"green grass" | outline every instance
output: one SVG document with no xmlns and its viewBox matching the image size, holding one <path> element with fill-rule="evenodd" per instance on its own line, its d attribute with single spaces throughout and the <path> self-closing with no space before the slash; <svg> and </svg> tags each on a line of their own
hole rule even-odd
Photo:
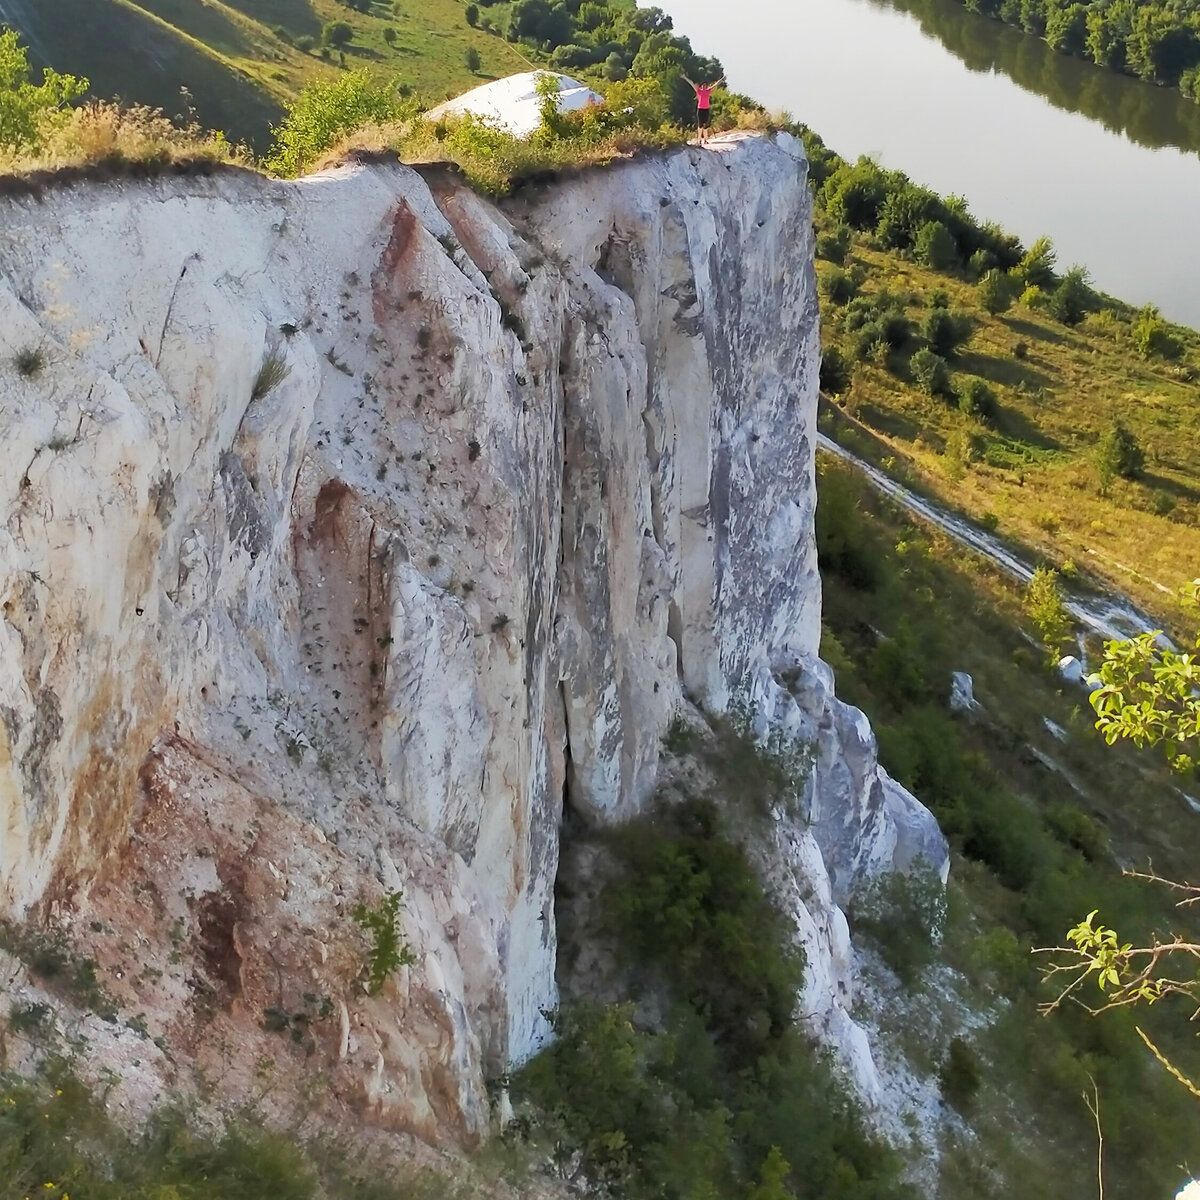
<svg viewBox="0 0 1200 1200">
<path fill-rule="evenodd" d="M 21 24 L 21 32 L 54 68 L 88 77 L 95 96 L 160 107 L 169 115 L 186 114 L 179 88 L 187 87 L 199 122 L 264 151 L 270 142 L 269 129 L 282 118 L 284 107 L 312 80 L 333 78 L 341 68 L 336 51 L 328 62 L 279 38 L 274 31 L 280 26 L 293 38 L 318 37 L 325 22 L 346 19 L 357 32 L 345 55 L 347 68 L 363 67 L 406 83 L 430 105 L 490 79 L 530 68 L 528 60 L 502 37 L 467 25 L 461 0 L 401 0 L 395 7 L 378 2 L 367 15 L 330 0 L 207 0 L 57 0 L 53 6 L 31 5 Z M 464 66 L 468 47 L 478 50 L 483 64 L 476 75 Z M 506 23 L 507 5 L 496 5 L 482 11 L 498 24 Z M 397 34 L 390 47 L 383 34 L 390 25 Z"/>
<path fill-rule="evenodd" d="M 923 393 L 912 380 L 907 362 L 920 339 L 883 362 L 858 362 L 852 386 L 840 402 L 844 418 L 834 425 L 839 437 L 851 428 L 852 447 L 897 472 L 929 494 L 977 519 L 994 513 L 1001 534 L 1029 546 L 1052 563 L 1072 562 L 1171 622 L 1178 617 L 1168 593 L 1195 575 L 1200 562 L 1200 443 L 1193 433 L 1200 423 L 1200 334 L 1176 327 L 1186 351 L 1178 364 L 1138 357 L 1131 340 L 1132 310 L 1113 300 L 1074 329 L 1018 304 L 1001 316 L 990 317 L 978 302 L 976 284 L 966 276 L 934 272 L 896 252 L 879 250 L 871 239 L 856 235 L 846 266 L 866 272 L 861 291 L 868 296 L 885 290 L 900 297 L 909 316 L 918 324 L 933 293 L 940 291 L 975 320 L 975 334 L 950 369 L 959 381 L 973 375 L 988 382 L 999 404 L 998 416 L 987 424 L 965 418 L 951 404 Z M 1145 477 L 1116 483 L 1110 496 L 1101 496 L 1093 457 L 1095 446 L 1114 418 L 1124 422 L 1147 452 Z M 837 306 L 823 302 L 824 344 L 848 346 Z M 952 438 L 965 434 L 972 443 L 971 462 L 964 464 L 946 452 Z M 822 279 L 841 268 L 821 261 L 817 270 Z"/>
</svg>

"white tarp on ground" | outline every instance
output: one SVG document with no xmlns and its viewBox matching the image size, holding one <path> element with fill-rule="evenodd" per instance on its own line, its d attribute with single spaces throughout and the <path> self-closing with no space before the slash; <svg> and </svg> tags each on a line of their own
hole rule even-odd
<svg viewBox="0 0 1200 1200">
<path fill-rule="evenodd" d="M 527 137 L 541 125 L 540 99 L 536 89 L 539 76 L 550 75 L 559 82 L 558 108 L 561 113 L 581 109 L 592 103 L 602 103 L 604 98 L 575 79 L 552 72 L 533 71 L 513 75 L 482 85 L 428 111 L 427 117 L 436 120 L 446 116 L 470 113 L 500 125 L 518 137 Z"/>
</svg>

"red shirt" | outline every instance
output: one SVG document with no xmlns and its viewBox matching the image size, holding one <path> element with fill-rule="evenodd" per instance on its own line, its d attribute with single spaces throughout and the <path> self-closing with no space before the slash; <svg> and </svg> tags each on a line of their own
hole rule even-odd
<svg viewBox="0 0 1200 1200">
<path fill-rule="evenodd" d="M 699 109 L 705 110 L 710 108 L 710 99 L 716 85 L 698 86 L 695 88 L 697 99 L 697 105 Z"/>
</svg>

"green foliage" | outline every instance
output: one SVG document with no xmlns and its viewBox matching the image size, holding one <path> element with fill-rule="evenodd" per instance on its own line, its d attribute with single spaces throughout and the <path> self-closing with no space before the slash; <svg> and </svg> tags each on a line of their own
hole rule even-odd
<svg viewBox="0 0 1200 1200">
<path fill-rule="evenodd" d="M 306 88 L 289 110 L 282 124 L 274 130 L 275 144 L 266 164 L 276 175 L 297 176 L 311 166 L 343 137 L 366 123 L 383 123 L 415 115 L 415 105 L 401 99 L 395 84 L 382 81 L 361 70 L 349 72 L 332 80 L 315 83 Z"/>
<path fill-rule="evenodd" d="M 1076 266 L 1070 269 L 1048 296 L 1047 309 L 1054 318 L 1065 324 L 1073 326 L 1079 324 L 1096 303 L 1095 293 L 1091 290 L 1088 274 L 1084 268 Z"/>
<path fill-rule="evenodd" d="M 950 1042 L 946 1058 L 939 1073 L 939 1080 L 943 1097 L 962 1113 L 969 1113 L 983 1080 L 983 1069 L 978 1057 L 967 1043 L 962 1038 L 954 1037 Z"/>
<path fill-rule="evenodd" d="M 1074 624 L 1067 610 L 1057 572 L 1051 568 L 1039 565 L 1026 589 L 1025 602 L 1025 611 L 1037 628 L 1044 644 L 1053 659 L 1057 659 L 1063 646 L 1071 635 Z"/>
<path fill-rule="evenodd" d="M 877 876 L 861 887 L 853 899 L 849 914 L 854 932 L 866 934 L 877 946 L 884 960 L 908 987 L 918 984 L 922 973 L 935 960 L 944 930 L 946 918 L 946 891 L 936 873 L 926 864 L 918 864 L 911 870 L 885 873 Z"/>
<path fill-rule="evenodd" d="M 844 270 L 835 269 L 824 274 L 821 280 L 821 291 L 832 303 L 839 306 L 847 304 L 857 294 L 858 288 L 852 276 Z"/>
<path fill-rule="evenodd" d="M 48 127 L 63 109 L 85 94 L 90 86 L 88 80 L 44 69 L 40 84 L 33 83 L 26 50 L 19 42 L 17 32 L 0 27 L 0 150 L 36 150 L 41 146 Z"/>
<path fill-rule="evenodd" d="M 878 587 L 882 579 L 880 548 L 859 513 L 859 491 L 846 473 L 819 460 L 817 469 L 818 481 L 818 501 L 815 519 L 815 536 L 821 575 L 835 575 L 855 589 L 870 591 Z"/>
<path fill-rule="evenodd" d="M 958 390 L 958 408 L 967 416 L 985 422 L 993 421 L 997 413 L 997 407 L 995 394 L 985 381 L 973 375 L 964 380 Z"/>
<path fill-rule="evenodd" d="M 477 5 L 473 3 L 468 5 L 464 11 L 464 16 L 466 21 L 469 26 L 473 27 L 477 26 L 479 19 L 479 9 Z"/>
<path fill-rule="evenodd" d="M 921 333 L 931 350 L 945 359 L 955 356 L 960 347 L 970 340 L 973 330 L 973 323 L 969 315 L 961 311 L 942 308 L 933 308 L 928 311 L 921 327 Z"/>
<path fill-rule="evenodd" d="M 958 256 L 957 245 L 948 228 L 940 221 L 931 221 L 921 226 L 917 233 L 914 244 L 914 252 L 918 261 L 934 270 L 943 271 L 955 264 Z"/>
<path fill-rule="evenodd" d="M 944 358 L 928 347 L 922 347 L 914 353 L 910 362 L 910 367 L 914 381 L 922 391 L 931 396 L 950 398 L 953 394 L 948 366 Z"/>
<path fill-rule="evenodd" d="M 1026 288 L 1035 287 L 1046 289 L 1054 285 L 1057 280 L 1055 269 L 1057 255 L 1049 238 L 1041 237 L 1032 244 L 1022 257 L 1016 269 L 1016 275 Z"/>
<path fill-rule="evenodd" d="M 399 926 L 399 913 L 402 896 L 399 891 L 390 893 L 373 908 L 360 903 L 354 907 L 351 914 L 355 922 L 370 936 L 371 942 L 367 953 L 365 986 L 368 994 L 374 996 L 379 994 L 387 980 L 401 968 L 415 963 L 415 956 L 402 937 Z"/>
<path fill-rule="evenodd" d="M 791 1018 L 802 976 L 802 959 L 792 945 L 793 931 L 768 898 L 758 875 L 711 802 L 689 799 L 605 836 L 616 858 L 600 882 L 619 954 L 636 966 L 639 995 L 652 977 L 666 1016 L 651 1023 L 635 1020 L 635 1005 L 574 1004 L 554 1015 L 555 1041 L 512 1078 L 512 1095 L 554 1143 L 564 1170 L 577 1168 L 607 1194 L 641 1200 L 676 1197 L 680 1200 L 811 1200 L 831 1196 L 852 1200 L 912 1200 L 913 1193 L 898 1182 L 898 1163 L 891 1151 L 871 1138 L 855 1105 L 825 1059 L 799 1034 Z M 731 763 L 719 786 L 724 789 L 739 771 Z M 710 747 L 703 759 L 710 767 L 719 748 Z"/>
<path fill-rule="evenodd" d="M 325 24 L 322 29 L 322 40 L 325 45 L 338 49 L 343 49 L 350 44 L 354 36 L 354 29 L 347 21 L 332 21 Z"/>
<path fill-rule="evenodd" d="M 77 953 L 61 930 L 55 928 L 43 929 L 31 923 L 18 923 L 0 918 L 0 948 L 23 962 L 34 977 L 51 993 L 86 1011 L 94 1012 L 109 1022 L 117 1020 L 117 1006 L 97 976 L 95 961 Z"/>
<path fill-rule="evenodd" d="M 850 365 L 842 351 L 835 346 L 825 346 L 822 353 L 819 382 L 821 391 L 828 395 L 840 395 L 849 387 L 851 380 Z"/>
<path fill-rule="evenodd" d="M 852 337 L 855 354 L 861 361 L 871 357 L 877 350 L 892 351 L 902 348 L 912 336 L 912 323 L 907 316 L 901 301 L 887 292 L 880 292 L 870 296 L 857 296 L 844 307 L 843 326 Z"/>
<path fill-rule="evenodd" d="M 1147 359 L 1156 356 L 1173 362 L 1182 356 L 1184 349 L 1183 343 L 1171 330 L 1170 326 L 1161 318 L 1157 309 L 1152 305 L 1147 305 L 1139 313 L 1131 329 L 1131 335 L 1134 346 L 1140 356 Z"/>
<path fill-rule="evenodd" d="M 0 1073 L 0 1200 L 21 1200 L 35 1196 L 56 1200 L 248 1200 L 450 1200 L 463 1196 L 451 1181 L 435 1175 L 397 1170 L 394 1161 L 383 1164 L 372 1153 L 350 1153 L 330 1143 L 305 1145 L 267 1128 L 252 1115 L 227 1119 L 220 1134 L 192 1131 L 180 1113 L 166 1108 L 158 1113 L 143 1133 L 131 1137 L 111 1119 L 102 1100 L 81 1083 L 62 1060 L 50 1058 L 39 1078 L 25 1079 Z"/>
<path fill-rule="evenodd" d="M 838 265 L 844 264 L 852 243 L 852 231 L 848 225 L 842 224 L 834 227 L 831 231 L 818 234 L 816 241 L 816 255 Z"/>
<path fill-rule="evenodd" d="M 482 59 L 478 50 L 472 46 L 467 49 L 464 58 L 464 62 L 468 71 L 475 75 L 480 71 L 482 64 Z"/>
<path fill-rule="evenodd" d="M 1098 676 L 1099 688 L 1091 693 L 1090 699 L 1097 716 L 1097 726 L 1110 746 L 1123 739 L 1139 747 L 1162 746 L 1176 769 L 1188 772 L 1195 764 L 1196 745 L 1200 743 L 1200 634 L 1191 652 L 1180 652 L 1162 645 L 1161 634 L 1150 633 L 1125 641 L 1109 641 L 1105 647 L 1105 657 Z M 1200 597 L 1200 579 L 1186 590 L 1189 597 Z"/>
<path fill-rule="evenodd" d="M 1145 462 L 1144 452 L 1130 431 L 1119 421 L 1115 420 L 1096 446 L 1095 461 L 1100 480 L 1102 494 L 1106 494 L 1115 478 L 1135 479 L 1141 475 Z"/>
<path fill-rule="evenodd" d="M 718 1036 L 747 1055 L 760 1050 L 789 1026 L 802 980 L 803 958 L 791 948 L 787 924 L 766 898 L 755 871 L 742 850 L 720 837 L 718 817 L 712 807 L 696 802 L 679 811 L 661 832 L 638 827 L 620 841 L 623 875 L 610 891 L 607 903 L 622 949 L 636 963 L 657 967 L 679 997 L 704 1014 Z"/>
<path fill-rule="evenodd" d="M 1015 290 L 1012 278 L 1006 273 L 992 268 L 983 275 L 978 286 L 978 295 L 980 302 L 987 312 L 994 316 L 1007 311 L 1013 304 L 1015 297 Z"/>
</svg>

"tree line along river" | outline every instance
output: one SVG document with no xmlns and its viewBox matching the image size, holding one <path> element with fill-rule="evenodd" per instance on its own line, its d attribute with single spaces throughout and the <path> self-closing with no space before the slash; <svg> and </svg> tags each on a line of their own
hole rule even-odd
<svg viewBox="0 0 1200 1200">
<path fill-rule="evenodd" d="M 767 0 L 667 0 L 666 8 L 697 49 L 720 57 L 732 87 L 806 122 L 845 158 L 867 153 L 941 192 L 962 194 L 979 217 L 996 221 L 1028 243 L 1044 233 L 1054 240 L 1061 266 L 1086 265 L 1098 287 L 1134 304 L 1155 303 L 1172 319 L 1200 328 L 1200 107 L 1173 89 L 1160 88 L 1055 52 L 1038 38 L 966 11 L 957 0 L 803 0 L 792 6 Z"/>
</svg>

